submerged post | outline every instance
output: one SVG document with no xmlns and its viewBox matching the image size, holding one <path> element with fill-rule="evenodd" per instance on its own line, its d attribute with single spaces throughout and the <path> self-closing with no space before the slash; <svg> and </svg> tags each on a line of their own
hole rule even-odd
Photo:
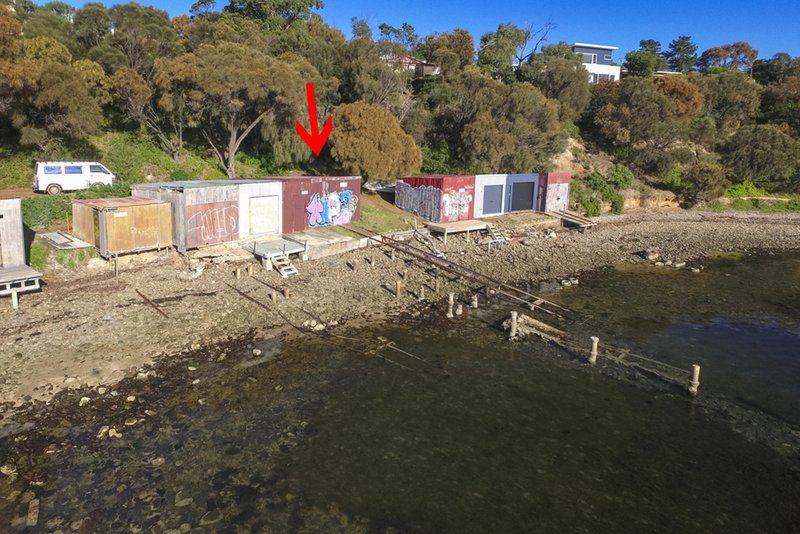
<svg viewBox="0 0 800 534">
<path fill-rule="evenodd" d="M 517 337 L 518 317 L 518 311 L 511 311 L 511 323 L 509 335 L 509 339 L 513 340 Z"/>
<path fill-rule="evenodd" d="M 12 305 L 12 309 L 17 310 L 19 305 L 18 302 L 18 292 L 14 291 L 11 294 Z"/>
<path fill-rule="evenodd" d="M 448 307 L 447 318 L 452 319 L 454 316 L 454 293 L 449 293 L 448 298 Z"/>
<path fill-rule="evenodd" d="M 598 353 L 599 338 L 595 336 L 591 336 L 590 338 L 592 342 L 592 347 L 589 359 L 589 363 L 593 365 L 596 364 L 597 357 Z"/>
<path fill-rule="evenodd" d="M 473 294 L 472 299 L 471 306 L 473 309 L 477 309 L 479 305 L 478 296 L 477 294 Z"/>
<path fill-rule="evenodd" d="M 698 389 L 700 384 L 699 380 L 700 374 L 700 366 L 695 363 L 692 367 L 692 377 L 689 384 L 689 392 L 692 396 L 696 396 L 698 393 Z"/>
</svg>

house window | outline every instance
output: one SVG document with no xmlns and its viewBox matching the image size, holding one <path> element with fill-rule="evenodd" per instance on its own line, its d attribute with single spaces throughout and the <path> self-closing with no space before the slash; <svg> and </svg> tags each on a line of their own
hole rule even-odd
<svg viewBox="0 0 800 534">
<path fill-rule="evenodd" d="M 581 53 L 583 57 L 583 63 L 592 64 L 596 64 L 597 62 L 597 54 L 589 53 Z"/>
</svg>

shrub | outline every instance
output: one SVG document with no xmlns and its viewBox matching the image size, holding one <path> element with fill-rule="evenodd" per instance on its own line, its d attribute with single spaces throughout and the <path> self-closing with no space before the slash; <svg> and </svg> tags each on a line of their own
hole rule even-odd
<svg viewBox="0 0 800 534">
<path fill-rule="evenodd" d="M 616 164 L 611 166 L 606 175 L 606 181 L 610 183 L 616 190 L 624 189 L 628 189 L 632 187 L 634 182 L 635 177 L 632 171 L 627 167 L 621 164 Z"/>
<path fill-rule="evenodd" d="M 23 223 L 30 228 L 46 228 L 54 221 L 65 220 L 71 213 L 71 200 L 69 196 L 65 194 L 59 194 L 55 195 L 46 195 L 29 197 L 22 200 L 22 209 Z"/>
<path fill-rule="evenodd" d="M 769 194 L 766 190 L 755 185 L 749 179 L 741 183 L 732 185 L 726 192 L 726 196 L 734 198 L 766 196 Z"/>
</svg>

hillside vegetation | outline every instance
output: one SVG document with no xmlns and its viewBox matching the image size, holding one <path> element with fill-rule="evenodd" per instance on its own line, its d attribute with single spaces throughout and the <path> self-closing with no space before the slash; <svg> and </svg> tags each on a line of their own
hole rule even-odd
<svg viewBox="0 0 800 534">
<path fill-rule="evenodd" d="M 98 159 L 128 181 L 248 177 L 289 172 L 362 174 L 367 180 L 392 181 L 407 173 L 480 173 L 549 171 L 568 145 L 611 155 L 613 168 L 600 170 L 589 163 L 572 199 L 590 213 L 603 204 L 621 210 L 620 190 L 638 182 L 670 190 L 686 201 L 707 201 L 721 196 L 732 184 L 750 183 L 768 193 L 794 193 L 800 188 L 800 59 L 782 53 L 764 61 L 746 41 L 724 44 L 699 53 L 689 36 L 679 36 L 663 50 L 660 42 L 646 39 L 623 59 L 629 75 L 621 81 L 590 85 L 581 60 L 565 43 L 547 44 L 551 25 L 525 29 L 506 23 L 476 40 L 467 30 L 456 28 L 421 37 L 411 25 L 371 27 L 366 21 L 354 19 L 349 37 L 324 22 L 316 12 L 322 0 L 255 1 L 237 0 L 225 5 L 199 0 L 188 13 L 171 19 L 164 11 L 134 3 L 105 6 L 94 2 L 77 9 L 58 1 L 40 5 L 21 0 L 11 9 L 0 9 L 0 187 L 28 186 L 34 161 L 44 159 Z M 295 134 L 295 119 L 309 129 L 305 84 L 314 83 L 319 119 L 334 118 L 333 134 L 318 157 Z M 437 73 L 418 77 L 406 66 L 409 56 L 436 66 Z M 655 73 L 666 68 L 677 73 L 658 78 Z"/>
</svg>

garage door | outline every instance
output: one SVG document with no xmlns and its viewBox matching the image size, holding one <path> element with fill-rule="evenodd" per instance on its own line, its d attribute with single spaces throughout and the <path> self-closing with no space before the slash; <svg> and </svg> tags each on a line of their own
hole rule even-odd
<svg viewBox="0 0 800 534">
<path fill-rule="evenodd" d="M 511 211 L 533 210 L 534 182 L 519 182 L 512 185 Z"/>
<path fill-rule="evenodd" d="M 270 196 L 254 197 L 250 197 L 250 234 L 254 235 L 270 233 L 275 233 L 279 232 L 280 210 L 279 196 L 275 195 Z"/>
<path fill-rule="evenodd" d="M 497 214 L 501 213 L 502 209 L 502 205 L 503 185 L 488 185 L 484 187 L 483 212 L 484 215 Z"/>
</svg>

